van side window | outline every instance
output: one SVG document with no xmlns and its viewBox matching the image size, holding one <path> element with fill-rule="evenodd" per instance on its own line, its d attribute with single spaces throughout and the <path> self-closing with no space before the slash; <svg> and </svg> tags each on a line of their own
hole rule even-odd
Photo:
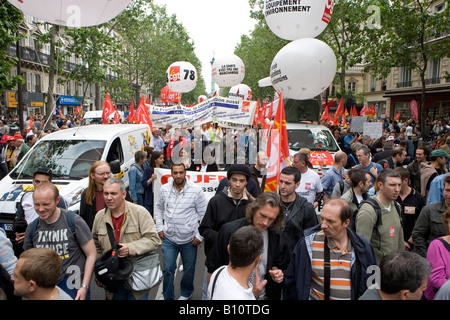
<svg viewBox="0 0 450 320">
<path fill-rule="evenodd" d="M 111 145 L 110 149 L 107 156 L 107 162 L 109 163 L 114 160 L 119 160 L 121 165 L 124 163 L 124 159 L 122 147 L 120 140 L 120 138 L 116 138 Z"/>
</svg>

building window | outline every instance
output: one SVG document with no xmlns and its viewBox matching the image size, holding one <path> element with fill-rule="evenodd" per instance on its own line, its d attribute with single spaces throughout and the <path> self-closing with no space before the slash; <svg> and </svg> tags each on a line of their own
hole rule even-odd
<svg viewBox="0 0 450 320">
<path fill-rule="evenodd" d="M 356 82 L 348 82 L 348 90 L 352 92 L 356 92 Z"/>
<path fill-rule="evenodd" d="M 440 83 L 440 70 L 441 60 L 442 59 L 438 58 L 430 61 L 429 68 L 429 79 L 427 79 L 427 84 L 435 84 Z"/>
<path fill-rule="evenodd" d="M 444 11 L 445 7 L 445 5 L 446 4 L 442 3 L 435 6 L 435 13 L 439 13 L 443 11 Z"/>
<path fill-rule="evenodd" d="M 377 91 L 376 90 L 376 82 L 377 80 L 375 75 L 372 75 L 371 82 L 371 92 Z"/>
<path fill-rule="evenodd" d="M 41 76 L 38 74 L 34 74 L 34 92 L 39 93 L 41 92 Z"/>
<path fill-rule="evenodd" d="M 400 69 L 400 81 L 397 85 L 397 87 L 408 87 L 412 86 L 412 70 L 405 66 L 402 66 Z"/>
</svg>

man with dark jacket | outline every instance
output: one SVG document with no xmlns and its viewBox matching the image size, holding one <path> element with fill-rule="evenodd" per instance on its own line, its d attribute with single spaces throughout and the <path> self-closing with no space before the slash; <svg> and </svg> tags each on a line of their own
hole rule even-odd
<svg viewBox="0 0 450 320">
<path fill-rule="evenodd" d="M 283 168 L 280 174 L 279 188 L 279 192 L 284 215 L 284 227 L 282 233 L 283 240 L 284 240 L 289 257 L 292 253 L 296 244 L 304 235 L 304 230 L 312 227 L 318 225 L 318 219 L 314 207 L 306 199 L 295 192 L 299 185 L 301 176 L 297 168 L 291 166 Z"/>
<path fill-rule="evenodd" d="M 367 289 L 368 267 L 377 264 L 373 248 L 367 239 L 358 235 L 348 228 L 353 211 L 342 199 L 332 199 L 324 205 L 321 215 L 321 224 L 309 229 L 305 230 L 305 236 L 297 244 L 288 268 L 285 274 L 286 299 L 295 300 L 309 300 L 346 299 L 357 300 Z M 329 276 L 327 276 L 327 264 L 333 264 L 333 269 L 329 268 Z M 329 258 L 325 259 L 328 252 Z M 326 279 L 321 282 L 321 278 Z M 325 263 L 326 259 L 330 262 Z"/>
<path fill-rule="evenodd" d="M 261 281 L 266 278 L 268 281 L 265 290 L 260 297 L 275 300 L 281 298 L 281 283 L 283 280 L 283 271 L 287 265 L 287 252 L 283 243 L 280 230 L 283 222 L 283 216 L 280 198 L 278 194 L 274 192 L 264 192 L 259 195 L 256 200 L 247 206 L 246 217 L 224 224 L 218 232 L 217 239 L 209 252 L 205 263 L 208 270 L 208 282 L 211 275 L 218 268 L 229 263 L 229 255 L 227 249 L 231 236 L 235 231 L 244 226 L 253 225 L 263 232 L 264 246 L 261 259 L 258 265 Z"/>
<path fill-rule="evenodd" d="M 450 206 L 450 176 L 447 176 L 444 180 L 444 199 L 437 203 L 426 205 L 422 210 L 414 226 L 412 233 L 412 237 L 414 245 L 413 251 L 425 257 L 430 243 L 435 239 L 447 235 L 447 232 L 442 217 L 443 212 L 447 210 Z"/>
<path fill-rule="evenodd" d="M 243 164 L 236 164 L 231 166 L 227 172 L 227 178 L 231 186 L 222 190 L 209 200 L 207 208 L 204 216 L 199 227 L 200 234 L 204 239 L 204 246 L 205 256 L 207 256 L 217 238 L 219 230 L 225 223 L 245 217 L 246 208 L 250 201 L 247 195 L 246 187 L 251 175 L 249 167 Z M 207 298 L 206 273 L 203 288 L 203 299 Z"/>
</svg>

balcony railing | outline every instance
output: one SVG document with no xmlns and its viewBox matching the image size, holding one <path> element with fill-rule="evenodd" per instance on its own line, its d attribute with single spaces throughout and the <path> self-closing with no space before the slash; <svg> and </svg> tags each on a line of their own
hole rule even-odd
<svg viewBox="0 0 450 320">
<path fill-rule="evenodd" d="M 439 77 L 437 78 L 429 78 L 425 80 L 425 82 L 427 85 L 432 84 L 439 84 L 441 83 L 441 79 Z"/>
<path fill-rule="evenodd" d="M 412 87 L 412 81 L 408 81 L 404 82 L 400 82 L 396 84 L 397 88 Z"/>
</svg>

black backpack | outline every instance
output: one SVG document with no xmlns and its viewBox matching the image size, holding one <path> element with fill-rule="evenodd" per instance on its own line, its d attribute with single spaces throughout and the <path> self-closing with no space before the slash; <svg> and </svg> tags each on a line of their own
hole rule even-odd
<svg viewBox="0 0 450 320">
<path fill-rule="evenodd" d="M 376 216 L 377 214 L 377 219 L 374 228 L 375 229 L 379 239 L 380 239 L 380 246 L 381 244 L 381 236 L 378 229 L 381 224 L 382 226 L 382 217 L 381 208 L 377 201 L 376 200 L 372 198 L 367 198 L 369 199 L 364 200 L 359 204 L 358 208 L 354 213 L 351 219 L 349 227 L 354 231 L 356 232 L 356 217 L 362 205 L 366 203 L 370 204 L 375 210 Z M 402 209 L 400 205 L 395 200 L 394 203 L 401 222 L 403 228 L 402 212 Z"/>
</svg>

